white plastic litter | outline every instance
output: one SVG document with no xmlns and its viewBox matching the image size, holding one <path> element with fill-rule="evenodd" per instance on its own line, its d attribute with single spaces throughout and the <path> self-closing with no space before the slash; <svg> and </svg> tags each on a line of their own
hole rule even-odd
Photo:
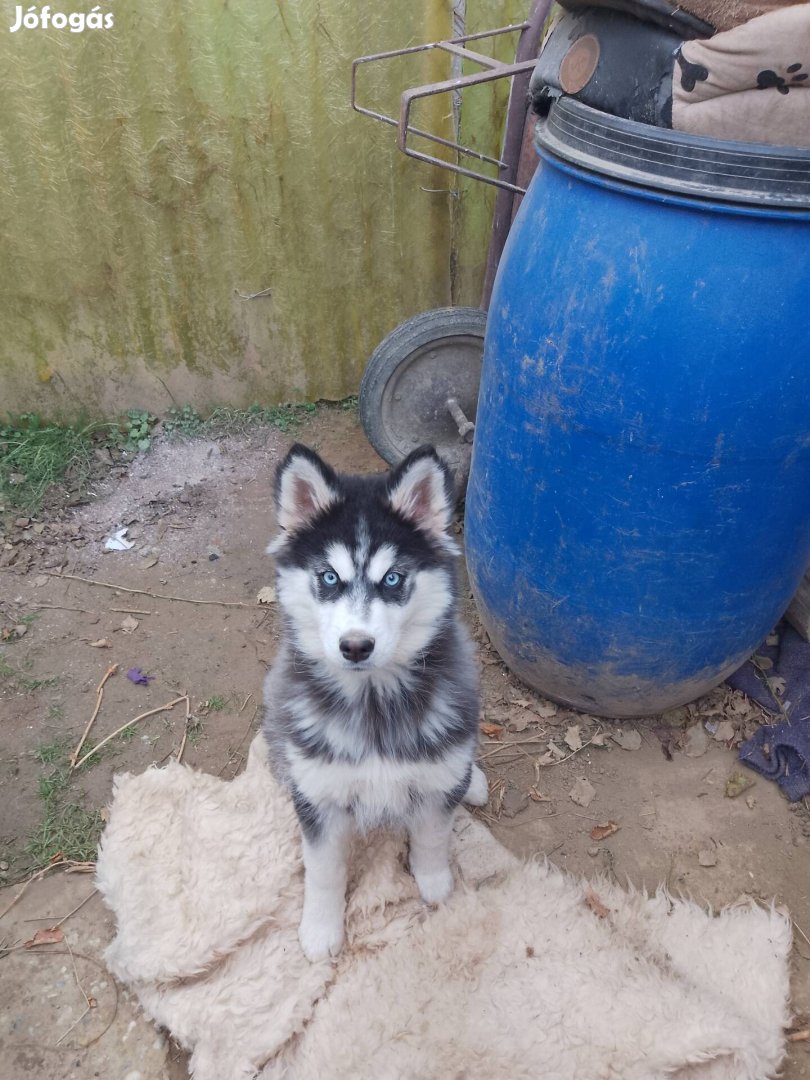
<svg viewBox="0 0 810 1080">
<path fill-rule="evenodd" d="M 106 539 L 104 546 L 105 550 L 114 551 L 124 551 L 132 549 L 135 546 L 134 542 L 126 539 L 127 526 L 119 529 Z"/>
</svg>

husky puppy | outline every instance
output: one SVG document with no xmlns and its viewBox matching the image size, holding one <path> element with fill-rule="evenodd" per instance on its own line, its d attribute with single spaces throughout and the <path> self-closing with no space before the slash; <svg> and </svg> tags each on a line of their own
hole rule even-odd
<svg viewBox="0 0 810 1080">
<path fill-rule="evenodd" d="M 275 496 L 280 535 L 267 549 L 277 560 L 277 593 L 283 619 L 282 644 L 264 686 L 263 728 L 275 774 L 290 789 L 303 834 L 305 893 L 299 936 L 304 953 L 312 961 L 338 954 L 343 944 L 348 853 L 352 834 L 380 826 L 406 827 L 410 841 L 410 867 L 425 902 L 443 902 L 453 889 L 448 846 L 454 809 L 462 800 L 481 805 L 488 797 L 485 776 L 474 763 L 478 734 L 479 694 L 472 644 L 458 617 L 455 560 L 459 552 L 448 532 L 455 500 L 451 475 L 432 447 L 418 448 L 388 475 L 361 476 L 338 475 L 310 449 L 295 444 L 277 470 Z"/>
</svg>

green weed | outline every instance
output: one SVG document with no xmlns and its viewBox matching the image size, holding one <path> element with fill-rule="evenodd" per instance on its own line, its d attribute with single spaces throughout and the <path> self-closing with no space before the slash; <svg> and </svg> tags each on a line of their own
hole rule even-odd
<svg viewBox="0 0 810 1080">
<path fill-rule="evenodd" d="M 63 738 L 39 745 L 33 752 L 33 757 L 48 769 L 38 777 L 38 794 L 43 803 L 43 818 L 28 840 L 26 851 L 34 869 L 44 866 L 60 851 L 67 860 L 87 861 L 94 859 L 102 824 L 100 812 L 94 809 L 87 809 L 71 798 L 70 790 L 73 778 L 69 763 L 69 745 Z M 94 754 L 82 768 L 87 768 L 101 759 Z"/>
<path fill-rule="evenodd" d="M 0 425 L 0 500 L 10 507 L 32 513 L 40 507 L 47 491 L 54 484 L 67 480 L 80 487 L 90 475 L 95 439 L 99 432 L 109 426 L 92 423 L 82 426 L 64 426 L 45 422 L 34 413 L 24 413 L 12 418 L 9 422 Z"/>
<path fill-rule="evenodd" d="M 221 438 L 230 435 L 243 435 L 262 426 L 272 426 L 285 433 L 301 425 L 318 410 L 318 404 L 308 403 L 296 405 L 262 406 L 256 403 L 244 409 L 226 406 L 216 407 L 205 417 L 193 406 L 173 407 L 169 409 L 163 422 L 163 430 L 170 439 L 202 437 Z"/>
<path fill-rule="evenodd" d="M 8 663 L 0 651 L 0 681 L 6 681 L 11 688 L 28 692 L 55 685 L 58 681 L 57 677 L 39 678 L 30 676 L 31 661 L 24 662 L 22 669 L 14 667 Z"/>
<path fill-rule="evenodd" d="M 145 410 L 132 409 L 127 412 L 127 416 L 124 448 L 130 452 L 145 451 L 151 447 L 151 431 L 158 418 Z"/>
</svg>

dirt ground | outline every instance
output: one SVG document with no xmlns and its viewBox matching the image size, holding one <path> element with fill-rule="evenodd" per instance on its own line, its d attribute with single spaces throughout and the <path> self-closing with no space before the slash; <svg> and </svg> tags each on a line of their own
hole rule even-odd
<svg viewBox="0 0 810 1080">
<path fill-rule="evenodd" d="M 141 771 L 182 748 L 184 762 L 227 778 L 239 772 L 256 725 L 260 686 L 278 641 L 276 606 L 256 602 L 259 591 L 273 583 L 272 562 L 263 550 L 274 533 L 272 473 L 293 437 L 268 427 L 248 437 L 170 443 L 160 440 L 126 470 L 111 471 L 85 504 L 58 515 L 19 520 L 0 541 L 0 624 L 9 638 L 0 647 L 0 886 L 2 913 L 34 866 L 62 849 L 67 860 L 86 859 L 117 770 Z M 555 707 L 515 680 L 489 646 L 467 591 L 464 610 L 480 648 L 484 694 L 481 759 L 490 780 L 491 802 L 479 813 L 500 841 L 520 856 L 543 854 L 575 874 L 610 873 L 620 882 L 653 888 L 660 882 L 716 907 L 746 896 L 787 905 L 796 925 L 793 976 L 795 1027 L 810 1024 L 810 813 L 805 805 L 790 806 L 772 783 L 758 779 L 737 797 L 727 797 L 726 782 L 738 769 L 735 746 L 768 716 L 739 693 L 721 687 L 699 702 L 661 717 L 620 725 Z M 0 976 L 11 971 L 11 983 L 30 987 L 11 1009 L 0 991 L 0 1038 L 14 1055 L 13 1076 L 49 1077 L 113 1075 L 97 1065 L 99 1014 L 90 1009 L 59 1049 L 54 1032 L 75 1020 L 76 1002 L 60 1011 L 62 998 L 76 989 L 63 951 L 46 977 L 44 950 L 0 952 Z M 35 884 L 0 922 L 0 945 L 8 948 L 92 892 L 88 875 L 55 873 Z M 350 410 L 324 407 L 294 435 L 313 446 L 340 470 L 367 471 L 382 468 Z M 66 942 L 91 956 L 82 979 L 109 988 L 96 961 L 113 928 L 97 896 L 63 925 Z M 83 752 L 132 719 L 188 694 L 190 719 L 184 702 L 139 720 L 71 774 L 66 765 L 95 709 L 99 682 L 115 664 Z M 146 1053 L 121 1077 L 142 1080 L 186 1076 L 183 1056 L 174 1048 L 159 1068 Z M 783 1075 L 789 1080 L 810 1077 L 810 1041 L 793 1043 Z M 105 538 L 124 525 L 134 546 L 126 552 L 104 552 Z M 141 1036 L 158 1056 L 167 1052 L 151 1027 Z M 118 1027 L 135 1024 L 123 994 Z M 127 677 L 135 668 L 149 678 L 145 685 Z"/>
</svg>

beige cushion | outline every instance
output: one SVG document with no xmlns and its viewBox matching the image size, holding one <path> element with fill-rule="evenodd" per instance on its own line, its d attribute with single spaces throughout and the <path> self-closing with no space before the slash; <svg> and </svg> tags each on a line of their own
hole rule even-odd
<svg viewBox="0 0 810 1080">
<path fill-rule="evenodd" d="M 715 138 L 810 148 L 810 2 L 775 10 L 707 39 L 684 42 L 673 75 L 673 100 L 672 125 L 674 129 Z"/>
</svg>

